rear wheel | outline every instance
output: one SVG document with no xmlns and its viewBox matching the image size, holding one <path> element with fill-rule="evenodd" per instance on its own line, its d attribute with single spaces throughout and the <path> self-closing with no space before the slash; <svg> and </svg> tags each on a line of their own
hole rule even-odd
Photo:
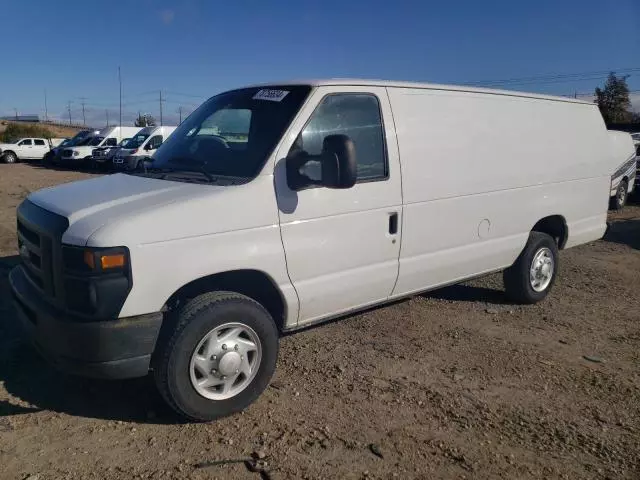
<svg viewBox="0 0 640 480">
<path fill-rule="evenodd" d="M 16 163 L 17 161 L 17 156 L 12 152 L 8 152 L 3 155 L 4 162 L 9 164 L 12 163 Z"/>
<path fill-rule="evenodd" d="M 266 387 L 275 369 L 279 343 L 278 331 L 269 313 L 259 304 L 246 296 L 230 292 L 214 292 L 201 295 L 189 301 L 177 312 L 176 325 L 159 344 L 154 361 L 154 377 L 159 390 L 166 402 L 179 414 L 191 420 L 208 421 L 242 410 L 252 403 Z"/>
<path fill-rule="evenodd" d="M 545 298 L 554 284 L 558 267 L 558 248 L 553 238 L 547 234 L 535 231 L 530 233 L 528 241 L 524 249 L 513 265 L 504 271 L 503 278 L 507 296 L 518 303 L 529 304 L 537 303 Z"/>
<path fill-rule="evenodd" d="M 623 209 L 626 204 L 628 196 L 628 183 L 626 180 L 622 180 L 619 185 L 615 196 L 611 200 L 611 208 L 614 210 L 619 210 Z"/>
</svg>

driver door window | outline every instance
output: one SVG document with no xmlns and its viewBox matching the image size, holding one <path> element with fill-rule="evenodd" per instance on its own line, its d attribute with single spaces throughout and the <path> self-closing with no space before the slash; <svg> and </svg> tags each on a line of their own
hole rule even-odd
<svg viewBox="0 0 640 480">
<path fill-rule="evenodd" d="M 28 146 L 32 146 L 32 140 L 30 139 L 25 139 L 19 143 L 19 146 L 23 146 L 24 147 Z"/>
<path fill-rule="evenodd" d="M 342 134 L 349 136 L 355 144 L 357 161 L 357 182 L 383 180 L 388 177 L 385 142 L 379 102 L 376 96 L 369 94 L 333 94 L 325 97 L 316 109 L 289 152 L 289 156 L 295 155 L 300 150 L 310 155 L 320 155 L 322 151 L 323 140 L 327 135 Z M 309 162 L 304 165 L 302 173 L 312 179 L 320 179 L 320 162 Z"/>
<path fill-rule="evenodd" d="M 151 137 L 148 143 L 148 150 L 154 150 L 156 149 L 162 144 L 163 140 L 163 136 L 161 135 L 158 135 Z"/>
</svg>

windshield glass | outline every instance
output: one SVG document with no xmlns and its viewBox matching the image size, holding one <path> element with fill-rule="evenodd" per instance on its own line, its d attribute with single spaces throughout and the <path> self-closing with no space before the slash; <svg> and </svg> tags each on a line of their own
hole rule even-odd
<svg viewBox="0 0 640 480">
<path fill-rule="evenodd" d="M 85 146 L 89 144 L 95 137 L 91 136 L 91 137 L 80 138 L 74 146 Z"/>
<path fill-rule="evenodd" d="M 145 133 L 143 134 L 139 134 L 131 138 L 125 143 L 124 142 L 123 147 L 128 149 L 132 149 L 140 147 L 145 140 L 149 137 L 149 133 Z"/>
<path fill-rule="evenodd" d="M 86 143 L 86 145 L 91 146 L 98 146 L 104 139 L 104 137 L 100 136 L 95 136 L 90 138 L 88 143 Z"/>
<path fill-rule="evenodd" d="M 640 133 L 633 133 L 635 134 L 631 134 L 632 138 L 635 140 L 640 140 Z"/>
<path fill-rule="evenodd" d="M 250 88 L 231 91 L 212 97 L 194 111 L 160 147 L 154 155 L 153 168 L 168 170 L 183 170 L 205 172 L 213 176 L 252 178 L 258 174 L 260 169 L 306 98 L 310 90 L 309 86 L 275 86 L 267 88 Z"/>
</svg>

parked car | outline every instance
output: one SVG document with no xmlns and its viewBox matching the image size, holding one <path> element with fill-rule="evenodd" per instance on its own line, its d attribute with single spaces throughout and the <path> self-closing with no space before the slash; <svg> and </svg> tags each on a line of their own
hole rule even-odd
<svg viewBox="0 0 640 480">
<path fill-rule="evenodd" d="M 109 147 L 105 146 L 96 148 L 92 152 L 91 162 L 93 167 L 103 170 L 107 169 L 111 169 L 113 164 L 113 158 L 118 150 L 128 143 L 132 139 L 128 138 L 124 138 L 118 145 L 114 147 Z"/>
<path fill-rule="evenodd" d="M 142 168 L 144 161 L 152 158 L 155 152 L 167 137 L 176 130 L 177 126 L 153 126 L 143 128 L 125 145 L 120 150 L 116 152 L 113 158 L 113 168 L 117 170 L 133 170 Z"/>
<path fill-rule="evenodd" d="M 240 88 L 211 97 L 185 120 L 154 155 L 153 168 L 70 183 L 29 194 L 17 210 L 20 263 L 8 275 L 20 320 L 37 346 L 59 368 L 89 376 L 124 378 L 153 374 L 161 395 L 173 409 L 191 420 L 210 420 L 244 409 L 264 391 L 275 369 L 281 334 L 410 295 L 502 269 L 507 297 L 528 305 L 545 299 L 556 281 L 559 251 L 601 238 L 607 227 L 607 198 L 611 184 L 611 145 L 598 106 L 572 99 L 507 91 L 409 83 L 334 80 Z"/>
<path fill-rule="evenodd" d="M 611 177 L 610 204 L 610 208 L 616 210 L 621 210 L 626 204 L 628 198 L 634 190 L 636 178 L 637 162 L 636 151 L 634 143 L 630 134 L 625 132 L 609 130 L 609 138 L 610 138 L 613 163 L 615 170 Z"/>
<path fill-rule="evenodd" d="M 56 145 L 60 143 L 63 139 L 31 138 L 21 138 L 14 143 L 0 143 L 0 158 L 6 163 L 14 163 L 19 161 L 32 160 L 42 160 L 45 155 Z"/>
<path fill-rule="evenodd" d="M 89 140 L 81 145 L 66 148 L 62 150 L 61 159 L 61 164 L 68 166 L 82 166 L 89 167 L 92 153 L 95 148 L 104 146 L 111 147 L 117 146 L 124 138 L 132 137 L 141 129 L 137 127 L 113 126 L 102 129 L 91 135 Z"/>
<path fill-rule="evenodd" d="M 80 145 L 82 141 L 86 140 L 88 136 L 96 132 L 89 130 L 80 130 L 75 136 L 70 139 L 64 141 L 59 145 L 53 148 L 48 152 L 43 159 L 43 163 L 54 164 L 58 164 L 59 162 L 62 150 L 66 147 L 72 147 L 70 146 Z"/>
</svg>

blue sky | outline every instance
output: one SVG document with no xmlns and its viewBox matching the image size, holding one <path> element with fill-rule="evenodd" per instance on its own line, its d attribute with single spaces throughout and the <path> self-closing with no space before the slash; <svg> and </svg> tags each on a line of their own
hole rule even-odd
<svg viewBox="0 0 640 480">
<path fill-rule="evenodd" d="M 49 115 L 67 119 L 66 106 L 70 99 L 74 121 L 81 120 L 81 102 L 85 96 L 87 122 L 97 126 L 105 123 L 106 108 L 112 121 L 118 116 L 118 65 L 122 68 L 125 120 L 140 111 L 159 116 L 158 90 L 163 90 L 165 123 L 177 120 L 179 106 L 187 113 L 207 97 L 225 89 L 255 82 L 312 77 L 362 77 L 448 83 L 462 83 L 636 68 L 628 82 L 634 93 L 634 105 L 640 111 L 640 0 L 512 0 L 386 1 L 375 0 L 273 1 L 139 0 L 104 2 L 35 0 L 3 3 L 3 60 L 0 75 L 0 116 L 18 113 L 44 113 L 44 89 L 47 89 Z M 520 84 L 508 84 L 508 88 L 558 94 L 589 93 L 603 81 L 601 73 L 584 80 L 571 79 L 537 80 Z"/>
</svg>

